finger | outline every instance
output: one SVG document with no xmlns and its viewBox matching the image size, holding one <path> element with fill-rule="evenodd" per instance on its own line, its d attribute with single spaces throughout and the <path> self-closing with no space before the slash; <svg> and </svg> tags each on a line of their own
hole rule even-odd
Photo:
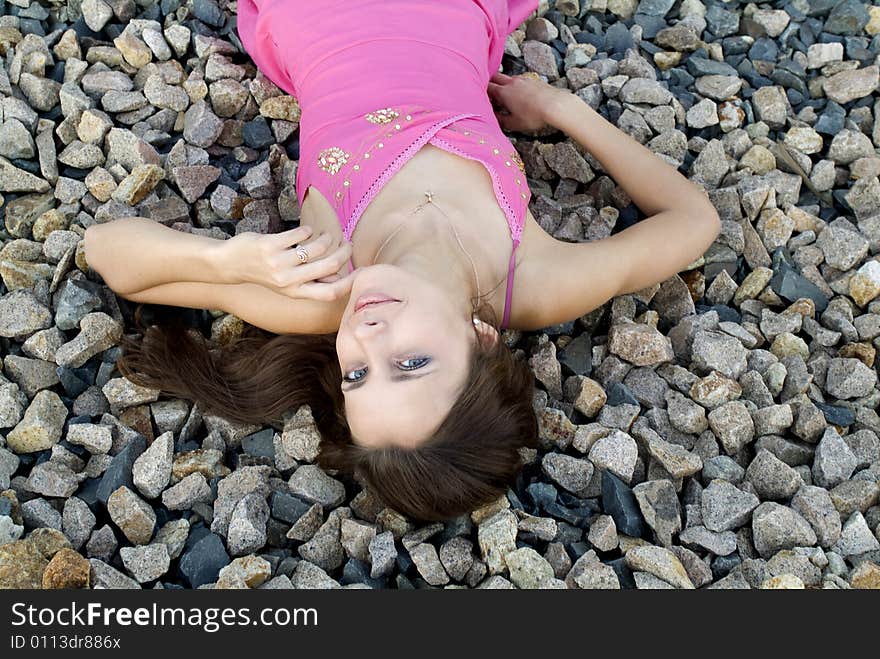
<svg viewBox="0 0 880 659">
<path fill-rule="evenodd" d="M 327 301 L 335 300 L 349 294 L 353 283 L 354 278 L 353 273 L 352 272 L 332 283 L 327 283 L 309 282 L 300 286 L 297 292 L 297 297 L 303 297 L 316 300 Z"/>
<path fill-rule="evenodd" d="M 509 114 L 503 114 L 500 112 L 496 111 L 495 114 L 496 119 L 503 130 L 511 130 L 511 123 Z"/>
<path fill-rule="evenodd" d="M 303 241 L 314 233 L 312 227 L 305 225 L 300 225 L 302 226 L 275 234 L 277 237 L 277 243 L 285 247 Z"/>
<path fill-rule="evenodd" d="M 351 256 L 352 252 L 352 244 L 346 241 L 338 248 L 332 252 L 320 258 L 301 265 L 297 265 L 292 268 L 293 275 L 299 282 L 307 282 L 316 280 L 322 277 L 331 275 L 338 272 L 345 264 Z"/>
<path fill-rule="evenodd" d="M 304 265 L 299 256 L 299 252 L 304 250 L 308 257 L 305 264 L 312 262 L 322 257 L 332 245 L 334 241 L 333 235 L 326 233 L 308 243 L 298 245 L 296 249 L 288 249 L 283 252 L 279 261 L 281 269 L 287 269 Z"/>
<path fill-rule="evenodd" d="M 512 79 L 511 77 L 499 71 L 494 74 L 491 79 L 494 82 L 498 84 L 505 84 L 511 81 Z"/>
</svg>

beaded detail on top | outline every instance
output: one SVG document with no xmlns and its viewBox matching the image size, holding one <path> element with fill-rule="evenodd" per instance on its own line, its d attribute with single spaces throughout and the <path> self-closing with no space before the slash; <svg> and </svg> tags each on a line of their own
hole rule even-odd
<svg viewBox="0 0 880 659">
<path fill-rule="evenodd" d="M 366 114 L 365 117 L 367 121 L 376 124 L 388 124 L 399 116 L 399 112 L 392 108 L 383 108 Z"/>
<path fill-rule="evenodd" d="M 338 147 L 334 146 L 323 150 L 318 154 L 318 165 L 324 171 L 332 175 L 336 175 L 342 166 L 346 164 L 351 155 Z"/>
<path fill-rule="evenodd" d="M 438 123 L 423 134 L 423 138 L 409 145 L 397 160 L 398 166 L 389 166 L 382 175 L 374 179 L 369 189 L 356 203 L 354 210 L 343 226 L 345 236 L 348 240 L 357 220 L 380 188 L 412 154 L 429 141 L 435 141 L 439 147 L 464 157 L 480 160 L 488 168 L 493 180 L 493 186 L 508 218 L 513 218 L 515 214 L 505 195 L 492 162 L 496 159 L 508 167 L 516 166 L 524 174 L 525 168 L 522 159 L 515 149 L 494 139 L 486 139 L 487 135 L 472 130 L 460 130 L 451 125 L 460 119 L 477 116 L 473 114 L 461 114 Z M 404 126 L 399 122 L 389 125 L 400 117 L 403 122 L 413 121 L 413 113 L 428 113 L 432 110 L 414 107 L 404 115 L 401 108 L 387 107 L 364 114 L 365 120 L 382 128 L 368 136 L 355 147 L 350 145 L 351 152 L 336 145 L 323 150 L 318 155 L 318 166 L 336 180 L 331 185 L 331 202 L 339 210 L 352 185 L 352 177 L 360 175 L 363 161 L 369 159 L 375 150 L 385 148 L 385 142 L 396 137 Z M 445 140 L 434 139 L 434 135 L 439 129 L 444 127 L 472 140 L 486 150 L 486 158 L 475 158 L 457 149 Z M 528 198 L 528 189 L 523 176 L 515 178 L 523 200 Z M 345 175 L 341 177 L 335 176 L 341 172 Z"/>
</svg>

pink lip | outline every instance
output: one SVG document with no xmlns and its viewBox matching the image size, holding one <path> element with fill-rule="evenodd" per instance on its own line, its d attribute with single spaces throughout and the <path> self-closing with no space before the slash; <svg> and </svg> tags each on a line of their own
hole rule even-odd
<svg viewBox="0 0 880 659">
<path fill-rule="evenodd" d="M 400 302 L 396 299 L 383 294 L 363 294 L 357 300 L 353 311 L 358 312 L 362 309 L 368 306 L 372 306 L 388 302 Z"/>
</svg>

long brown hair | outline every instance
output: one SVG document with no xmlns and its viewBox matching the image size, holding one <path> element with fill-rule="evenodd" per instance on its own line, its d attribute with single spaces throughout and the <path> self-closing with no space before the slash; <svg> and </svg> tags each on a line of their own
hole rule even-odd
<svg viewBox="0 0 880 659">
<path fill-rule="evenodd" d="M 519 447 L 538 447 L 538 422 L 533 406 L 534 377 L 526 362 L 515 357 L 500 339 L 493 342 L 474 341 L 466 384 L 433 436 L 413 448 L 398 447 L 368 448 L 355 444 L 344 414 L 344 398 L 340 387 L 342 379 L 335 350 L 336 333 L 313 335 L 276 335 L 247 324 L 241 337 L 224 347 L 212 347 L 201 332 L 175 318 L 147 326 L 142 321 L 143 304 L 138 305 L 134 317 L 141 336 L 124 335 L 121 342 L 123 352 L 116 365 L 124 376 L 136 384 L 154 388 L 172 396 L 197 401 L 204 411 L 241 423 L 280 424 L 282 413 L 308 403 L 322 437 L 317 463 L 325 469 L 338 470 L 358 478 L 389 507 L 417 521 L 442 521 L 461 515 L 498 498 L 513 484 L 522 465 Z M 497 319 L 489 304 L 474 305 L 474 316 L 498 329 Z"/>
</svg>

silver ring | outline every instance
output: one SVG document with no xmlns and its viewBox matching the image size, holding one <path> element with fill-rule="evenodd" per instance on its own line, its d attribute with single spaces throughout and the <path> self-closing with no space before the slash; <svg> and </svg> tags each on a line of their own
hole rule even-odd
<svg viewBox="0 0 880 659">
<path fill-rule="evenodd" d="M 300 264 L 304 264 L 308 261 L 309 255 L 307 251 L 304 247 L 301 246 L 296 248 L 296 253 L 300 260 Z"/>
</svg>

